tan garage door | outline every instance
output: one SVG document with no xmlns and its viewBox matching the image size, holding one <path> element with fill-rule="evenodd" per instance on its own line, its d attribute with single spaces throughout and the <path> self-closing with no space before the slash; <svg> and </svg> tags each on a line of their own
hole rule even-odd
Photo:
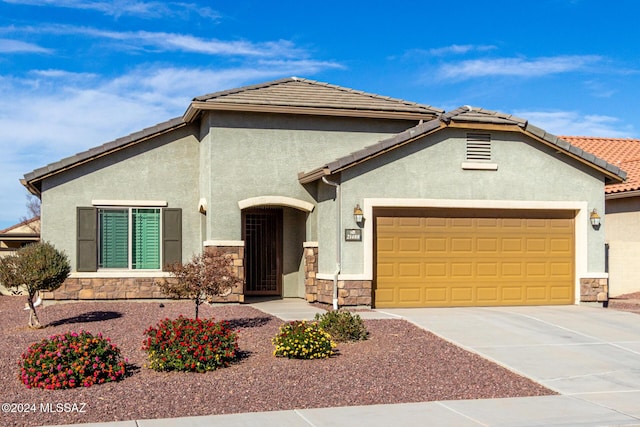
<svg viewBox="0 0 640 427">
<path fill-rule="evenodd" d="M 376 211 L 376 274 L 374 298 L 376 307 L 428 307 L 571 304 L 574 300 L 574 212 L 485 211 L 443 210 L 387 210 Z"/>
</svg>

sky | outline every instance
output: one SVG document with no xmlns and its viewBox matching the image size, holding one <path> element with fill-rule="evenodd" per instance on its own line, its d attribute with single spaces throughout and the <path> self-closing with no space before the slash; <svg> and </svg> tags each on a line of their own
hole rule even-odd
<svg viewBox="0 0 640 427">
<path fill-rule="evenodd" d="M 18 180 L 37 168 L 183 114 L 194 97 L 221 90 L 295 76 L 438 107 L 448 111 L 467 104 L 516 115 L 556 135 L 640 138 L 640 33 L 638 29 L 639 1 L 551 0 L 426 2 L 422 1 L 276 1 L 32 0 L 0 0 L 0 230 L 28 218 L 27 191 Z"/>
</svg>

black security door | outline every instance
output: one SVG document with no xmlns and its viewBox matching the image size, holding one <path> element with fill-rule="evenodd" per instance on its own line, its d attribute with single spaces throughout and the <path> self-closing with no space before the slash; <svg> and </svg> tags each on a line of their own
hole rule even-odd
<svg viewBox="0 0 640 427">
<path fill-rule="evenodd" d="M 255 208 L 242 211 L 243 233 L 243 239 L 245 243 L 245 276 L 246 282 L 245 295 L 281 295 L 282 267 L 282 208 Z"/>
</svg>

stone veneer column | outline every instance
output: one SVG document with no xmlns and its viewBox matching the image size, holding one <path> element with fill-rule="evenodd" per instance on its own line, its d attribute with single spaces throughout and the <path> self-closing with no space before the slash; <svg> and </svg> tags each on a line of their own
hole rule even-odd
<svg viewBox="0 0 640 427">
<path fill-rule="evenodd" d="M 316 281 L 316 275 L 318 271 L 318 242 L 303 242 L 304 254 L 304 271 L 305 297 L 308 302 L 314 302 L 318 301 L 318 287 Z"/>
<path fill-rule="evenodd" d="M 608 278 L 580 278 L 580 302 L 604 302 L 608 301 Z"/>
<path fill-rule="evenodd" d="M 242 280 L 242 284 L 229 289 L 224 295 L 217 296 L 211 299 L 210 302 L 244 302 L 245 267 L 244 266 L 244 241 L 207 241 L 205 244 L 205 251 L 210 252 L 218 251 L 233 259 L 233 270 L 235 275 Z"/>
</svg>

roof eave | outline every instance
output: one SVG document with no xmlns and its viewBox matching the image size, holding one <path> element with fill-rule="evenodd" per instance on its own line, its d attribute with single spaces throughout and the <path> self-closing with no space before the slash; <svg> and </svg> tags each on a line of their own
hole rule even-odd
<svg viewBox="0 0 640 427">
<path fill-rule="evenodd" d="M 203 111 L 234 111 L 264 113 L 291 114 L 305 115 L 328 116 L 350 117 L 383 119 L 402 120 L 422 120 L 426 121 L 434 119 L 437 113 L 427 111 L 421 112 L 382 110 L 358 109 L 338 108 L 277 105 L 254 104 L 223 102 L 213 102 L 193 101 L 183 115 L 183 120 L 188 123 L 196 120 Z"/>
<path fill-rule="evenodd" d="M 619 191 L 605 194 L 605 200 L 618 199 L 637 197 L 640 197 L 640 188 L 635 190 Z"/>
</svg>

